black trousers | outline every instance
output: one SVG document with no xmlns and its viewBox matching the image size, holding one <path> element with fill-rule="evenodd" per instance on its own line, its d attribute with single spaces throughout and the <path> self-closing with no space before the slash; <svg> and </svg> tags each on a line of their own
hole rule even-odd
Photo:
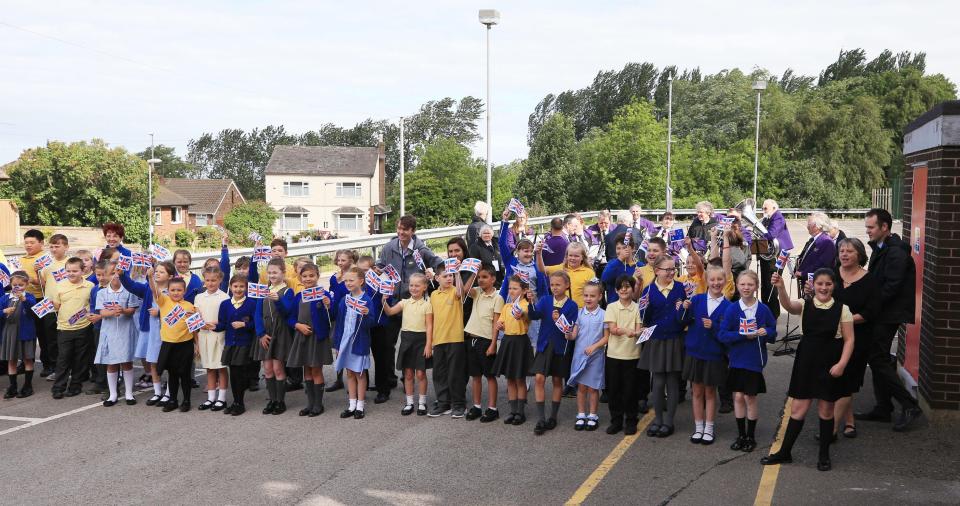
<svg viewBox="0 0 960 506">
<path fill-rule="evenodd" d="M 638 390 L 639 382 L 638 378 L 637 359 L 625 360 L 605 357 L 605 382 L 607 397 L 611 418 L 611 424 L 623 423 L 624 417 L 628 423 L 637 423 L 639 409 L 638 402 Z M 647 379 L 647 390 L 649 390 L 649 373 L 646 373 Z"/>
<path fill-rule="evenodd" d="M 31 312 L 30 316 L 35 319 L 35 325 L 38 341 L 40 348 L 40 360 L 43 364 L 43 369 L 52 369 L 56 368 L 58 359 L 58 342 L 57 315 L 53 313 L 48 314 L 42 318 L 38 318 Z"/>
<path fill-rule="evenodd" d="M 80 330 L 59 330 L 57 336 L 57 347 L 59 351 L 56 366 L 56 378 L 52 388 L 53 392 L 63 392 L 67 390 L 78 393 L 82 387 L 82 380 L 89 373 L 87 355 L 89 347 L 93 344 L 93 328 L 91 324 Z"/>
<path fill-rule="evenodd" d="M 170 392 L 170 400 L 177 403 L 178 389 L 182 391 L 184 402 L 189 403 L 192 385 L 192 372 L 195 342 L 191 340 L 179 343 L 163 342 L 161 346 L 159 371 L 161 375 L 165 370 L 168 374 L 168 384 Z"/>
<path fill-rule="evenodd" d="M 402 321 L 401 316 L 397 315 L 389 319 L 386 325 L 371 328 L 371 350 L 375 368 L 374 375 L 374 382 L 378 393 L 388 395 L 397 384 L 398 379 L 395 371 L 396 345 Z"/>
<path fill-rule="evenodd" d="M 868 363 L 871 369 L 876 405 L 875 411 L 889 413 L 895 409 L 891 399 L 896 399 L 902 408 L 916 407 L 918 403 L 910 394 L 904 386 L 898 374 L 896 358 L 889 353 L 893 339 L 899 330 L 900 324 L 891 324 L 877 323 L 874 327 L 874 337 L 869 348 Z"/>
<path fill-rule="evenodd" d="M 466 391 L 466 355 L 463 343 L 447 343 L 434 346 L 433 351 L 433 381 L 438 406 L 448 407 L 465 409 Z"/>
<path fill-rule="evenodd" d="M 775 319 L 779 317 L 781 309 L 778 297 L 777 288 L 772 285 L 771 280 L 772 273 L 776 272 L 775 265 L 775 259 L 768 261 L 758 257 L 758 261 L 760 270 L 760 294 L 761 300 L 771 311 Z"/>
<path fill-rule="evenodd" d="M 93 329 L 93 342 L 88 351 L 87 356 L 88 363 L 91 373 L 91 381 L 97 385 L 103 387 L 107 387 L 106 370 L 106 365 L 93 363 L 97 349 L 99 345 L 100 335 L 100 328 L 92 325 Z"/>
</svg>

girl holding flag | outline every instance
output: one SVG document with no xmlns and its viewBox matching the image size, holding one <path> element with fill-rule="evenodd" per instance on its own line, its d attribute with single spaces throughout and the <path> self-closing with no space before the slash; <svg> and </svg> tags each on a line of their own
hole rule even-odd
<svg viewBox="0 0 960 506">
<path fill-rule="evenodd" d="M 32 308 L 37 302 L 34 296 L 26 290 L 30 278 L 25 271 L 17 271 L 9 276 L 10 292 L 0 294 L 0 326 L 2 330 L 0 337 L 0 360 L 6 361 L 10 385 L 4 395 L 4 399 L 30 397 L 33 393 L 32 384 L 37 336 L 34 315 L 30 313 Z M 24 367 L 24 385 L 18 392 L 17 387 L 17 362 L 22 360 Z"/>
<path fill-rule="evenodd" d="M 608 341 L 608 331 L 604 322 L 606 312 L 598 306 L 603 295 L 603 287 L 597 279 L 590 280 L 584 289 L 585 308 L 580 309 L 573 330 L 572 337 L 576 342 L 572 367 L 568 386 L 578 385 L 577 398 L 578 413 L 574 428 L 578 431 L 582 430 L 595 431 L 599 424 L 598 408 L 599 402 L 599 392 L 604 386 L 604 359 L 602 350 Z"/>
<path fill-rule="evenodd" d="M 333 344 L 338 351 L 335 365 L 338 372 L 346 369 L 349 406 L 340 414 L 340 418 L 349 418 L 360 419 L 364 418 L 364 402 L 368 379 L 365 372 L 370 366 L 370 329 L 376 325 L 375 315 L 381 311 L 376 298 L 372 297 L 364 291 L 364 271 L 355 266 L 347 270 L 343 280 L 349 292 L 339 302 L 336 311 L 337 321 Z"/>
<path fill-rule="evenodd" d="M 333 364 L 332 351 L 329 337 L 331 322 L 330 310 L 331 302 L 328 292 L 317 285 L 319 278 L 319 269 L 314 263 L 308 263 L 301 268 L 299 275 L 303 290 L 295 295 L 294 304 L 295 311 L 290 312 L 287 318 L 289 325 L 296 330 L 286 363 L 291 368 L 304 367 L 304 390 L 309 404 L 299 412 L 299 416 L 316 417 L 324 412 L 322 401 L 324 390 L 323 366 Z"/>
<path fill-rule="evenodd" d="M 144 360 L 144 370 L 150 373 L 154 394 L 146 401 L 146 405 L 163 407 L 170 398 L 169 385 L 166 393 L 162 392 L 161 375 L 157 365 L 162 343 L 159 308 L 155 300 L 159 292 L 154 292 L 154 288 L 166 293 L 168 284 L 176 272 L 174 264 L 168 260 L 157 264 L 155 269 L 149 269 L 146 282 L 134 281 L 126 270 L 121 269 L 120 281 L 122 286 L 128 291 L 142 300 L 138 317 L 139 335 L 137 339 L 134 357 Z M 142 267 L 149 261 L 143 254 L 133 253 L 137 258 L 132 265 L 136 267 Z"/>
<path fill-rule="evenodd" d="M 253 348 L 253 359 L 263 363 L 264 375 L 268 391 L 269 401 L 261 413 L 278 415 L 285 412 L 286 375 L 284 364 L 288 357 L 292 341 L 292 328 L 287 324 L 288 315 L 296 311 L 293 291 L 285 284 L 285 260 L 281 258 L 274 258 L 269 261 L 266 272 L 269 285 L 268 293 L 258 300 L 257 309 L 255 313 L 255 326 L 260 345 Z"/>
<path fill-rule="evenodd" d="M 426 299 L 427 281 L 424 274 L 412 274 L 408 286 L 411 298 L 404 299 L 391 306 L 387 295 L 382 296 L 384 312 L 391 316 L 402 313 L 402 323 L 397 362 L 397 369 L 402 370 L 406 402 L 401 414 L 406 417 L 414 412 L 414 376 L 416 378 L 419 394 L 419 401 L 416 411 L 418 416 L 427 415 L 427 381 L 426 370 L 432 367 L 432 352 L 433 312 L 430 302 Z"/>
<path fill-rule="evenodd" d="M 529 319 L 534 320 L 546 320 L 540 325 L 532 371 L 535 376 L 535 397 L 539 418 L 533 433 L 540 436 L 546 431 L 555 428 L 564 385 L 563 380 L 569 373 L 569 367 L 565 368 L 563 358 L 567 349 L 568 340 L 572 338 L 573 325 L 577 322 L 578 306 L 569 296 L 570 286 L 570 277 L 563 271 L 555 271 L 549 277 L 550 294 L 541 297 L 529 311 Z M 547 376 L 551 376 L 553 384 L 551 408 L 551 413 L 548 419 L 545 414 L 545 382 Z"/>
<path fill-rule="evenodd" d="M 504 424 L 521 425 L 526 421 L 525 410 L 527 395 L 526 381 L 532 362 L 532 351 L 527 334 L 530 323 L 528 311 L 533 296 L 529 290 L 529 284 L 517 274 L 508 279 L 508 300 L 496 323 L 495 330 L 505 332 L 493 366 L 496 374 L 507 378 L 508 398 L 511 410 L 510 415 L 504 420 Z"/>
<path fill-rule="evenodd" d="M 756 295 L 759 285 L 758 275 L 752 269 L 740 272 L 736 284 L 740 299 L 729 306 L 723 316 L 718 337 L 727 347 L 727 354 L 729 358 L 729 369 L 726 385 L 734 394 L 734 408 L 739 436 L 731 446 L 732 450 L 751 452 L 756 448 L 755 431 L 758 415 L 758 402 L 757 395 L 766 392 L 765 380 L 762 372 L 767 363 L 767 353 L 766 344 L 775 342 L 777 333 L 776 328 L 776 320 L 767 306 L 757 300 Z"/>
</svg>

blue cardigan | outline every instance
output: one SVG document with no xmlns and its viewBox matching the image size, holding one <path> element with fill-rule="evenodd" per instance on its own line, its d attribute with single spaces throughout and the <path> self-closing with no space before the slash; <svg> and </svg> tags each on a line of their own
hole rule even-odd
<svg viewBox="0 0 960 506">
<path fill-rule="evenodd" d="M 558 355 L 564 355 L 568 341 L 556 325 L 552 317 L 555 302 L 552 293 L 540 298 L 535 305 L 531 306 L 528 314 L 531 320 L 545 320 L 539 327 L 536 352 L 541 353 L 545 351 L 549 343 L 553 343 L 553 354 Z M 568 297 L 559 312 L 565 316 L 570 324 L 575 324 L 579 313 L 578 307 L 572 298 Z"/>
<path fill-rule="evenodd" d="M 685 312 L 682 307 L 676 311 L 677 321 L 688 329 L 684 341 L 686 354 L 695 358 L 708 361 L 715 361 L 722 360 L 725 350 L 723 345 L 718 338 L 718 334 L 724 314 L 731 304 L 726 298 L 721 296 L 721 302 L 712 314 L 708 317 L 708 294 L 697 294 L 692 297 L 690 306 Z M 712 322 L 712 327 L 707 330 L 702 323 L 702 318 L 709 318 Z"/>
<path fill-rule="evenodd" d="M 120 279 L 122 286 L 131 293 L 141 298 L 142 302 L 138 316 L 139 322 L 138 327 L 141 332 L 149 332 L 150 328 L 150 320 L 149 309 L 152 308 L 154 300 L 152 292 L 148 283 L 134 281 L 127 272 L 122 272 Z"/>
<path fill-rule="evenodd" d="M 605 286 L 607 299 L 608 303 L 616 302 L 619 298 L 615 284 L 617 279 L 622 275 L 634 276 L 633 275 L 638 265 L 624 265 L 617 257 L 608 262 L 601 275 L 601 280 Z"/>
<path fill-rule="evenodd" d="M 331 321 L 330 313 L 321 300 L 307 302 L 310 304 L 311 326 L 316 341 L 321 341 L 325 339 L 329 336 Z M 298 323 L 300 306 L 302 302 L 302 292 L 294 295 L 294 310 L 287 317 L 288 325 L 295 330 L 295 324 Z"/>
<path fill-rule="evenodd" d="M 767 337 L 756 336 L 751 339 L 739 333 L 740 318 L 746 318 L 738 303 L 731 303 L 727 308 L 722 320 L 718 337 L 727 347 L 727 352 L 730 367 L 748 370 L 761 373 L 767 362 L 767 350 L 765 344 L 775 342 L 777 334 L 776 325 L 776 320 L 767 306 L 760 302 L 756 314 L 758 327 L 766 328 Z"/>
<path fill-rule="evenodd" d="M 275 303 L 281 318 L 285 323 L 288 317 L 291 313 L 296 311 L 296 307 L 294 304 L 295 296 L 292 289 L 287 288 Z M 263 319 L 263 305 L 267 299 L 257 299 L 254 319 L 257 338 L 264 336 L 266 333 L 265 323 Z"/>
<path fill-rule="evenodd" d="M 378 297 L 371 297 L 366 292 L 360 297 L 366 302 L 366 306 L 369 310 L 368 315 L 357 316 L 357 326 L 348 330 L 344 329 L 345 316 L 347 311 L 346 302 L 346 297 L 341 298 L 336 307 L 337 323 L 335 327 L 333 338 L 333 346 L 338 349 L 346 331 L 351 335 L 357 333 L 351 351 L 355 355 L 365 356 L 370 353 L 371 336 L 369 331 L 378 325 L 375 319 L 380 310 L 382 298 Z"/>
<path fill-rule="evenodd" d="M 509 286 L 509 278 L 515 274 L 516 267 L 519 263 L 513 252 L 509 247 L 507 243 L 507 239 L 509 224 L 506 220 L 501 222 L 501 228 L 498 242 L 501 258 L 506 266 L 505 273 L 505 278 L 500 288 L 500 294 L 503 299 L 507 301 Z M 538 295 L 549 294 L 549 284 L 545 276 L 536 269 L 535 259 L 532 264 L 533 270 L 537 271 L 536 282 L 533 287 Z"/>
<path fill-rule="evenodd" d="M 214 330 L 217 332 L 225 332 L 225 339 L 224 344 L 228 346 L 250 346 L 253 344 L 255 328 L 254 316 L 257 306 L 257 300 L 247 297 L 239 308 L 235 308 L 232 303 L 232 298 L 222 301 L 218 313 L 218 321 Z M 230 323 L 240 321 L 244 322 L 245 326 L 239 329 L 235 329 Z"/>
<path fill-rule="evenodd" d="M 36 339 L 35 315 L 31 308 L 37 303 L 36 298 L 31 294 L 25 291 L 24 299 L 21 303 L 21 313 L 19 317 L 18 341 L 30 341 Z M 10 306 L 11 297 L 9 293 L 3 293 L 0 297 L 0 308 L 6 308 Z M 0 310 L 0 334 L 2 334 L 2 329 L 6 324 L 7 316 Z"/>
<path fill-rule="evenodd" d="M 643 327 L 657 326 L 650 338 L 651 340 L 679 338 L 682 331 L 682 326 L 676 319 L 676 301 L 686 299 L 685 291 L 682 283 L 675 281 L 667 297 L 660 293 L 659 289 L 650 289 L 656 286 L 655 280 L 643 290 L 641 297 L 649 295 L 649 306 L 641 312 L 643 317 Z"/>
</svg>

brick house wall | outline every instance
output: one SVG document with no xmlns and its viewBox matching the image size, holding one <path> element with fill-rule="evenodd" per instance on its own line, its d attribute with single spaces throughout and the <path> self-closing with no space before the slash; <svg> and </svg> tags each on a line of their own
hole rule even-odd
<svg viewBox="0 0 960 506">
<path fill-rule="evenodd" d="M 170 237 L 173 238 L 176 230 L 188 227 L 188 221 L 192 219 L 192 217 L 188 217 L 186 207 L 181 207 L 181 211 L 182 223 L 178 224 L 171 223 L 172 219 L 172 208 L 169 206 L 160 206 L 161 224 L 159 225 L 154 225 L 154 234 L 158 236 Z"/>
<path fill-rule="evenodd" d="M 224 198 L 217 212 L 214 217 L 214 220 L 217 225 L 224 226 L 224 218 L 231 210 L 245 202 L 236 185 L 231 185 L 229 193 Z"/>
</svg>

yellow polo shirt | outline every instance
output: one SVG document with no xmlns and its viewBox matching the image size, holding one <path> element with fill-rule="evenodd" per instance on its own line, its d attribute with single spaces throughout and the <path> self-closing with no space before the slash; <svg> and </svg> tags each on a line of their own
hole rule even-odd
<svg viewBox="0 0 960 506">
<path fill-rule="evenodd" d="M 38 279 L 37 273 L 35 267 L 35 262 L 37 258 L 43 255 L 46 252 L 42 250 L 40 252 L 34 255 L 24 255 L 19 258 L 21 264 L 22 270 L 26 272 L 30 280 L 33 281 Z M 26 291 L 35 296 L 39 301 L 43 296 L 43 292 L 40 287 L 28 283 Z"/>
<path fill-rule="evenodd" d="M 514 318 L 510 307 L 513 303 L 507 304 L 505 303 L 500 314 L 499 321 L 504 322 L 504 335 L 527 335 L 529 328 L 529 318 L 528 314 L 529 304 L 526 299 L 519 300 L 519 305 L 523 312 L 519 320 Z"/>
<path fill-rule="evenodd" d="M 493 289 L 490 294 L 484 293 L 481 288 L 477 287 L 472 289 L 473 305 L 472 312 L 465 328 L 465 332 L 482 338 L 493 339 L 493 326 L 494 316 L 502 312 L 504 301 L 496 289 Z"/>
<path fill-rule="evenodd" d="M 54 259 L 52 264 L 43 270 L 44 287 L 43 290 L 47 298 L 52 298 L 56 292 L 59 284 L 69 282 L 65 279 L 58 282 L 54 277 L 53 272 L 61 269 L 65 269 L 66 262 L 69 258 L 65 256 L 62 260 L 58 260 Z"/>
<path fill-rule="evenodd" d="M 463 306 L 457 294 L 456 288 L 452 286 L 446 289 L 440 289 L 433 292 L 430 297 L 430 303 L 434 317 L 432 340 L 433 345 L 462 342 L 464 341 Z"/>
<path fill-rule="evenodd" d="M 426 315 L 433 314 L 432 304 L 422 296 L 420 299 L 408 298 L 402 300 L 402 323 L 401 330 L 411 332 L 426 332 Z"/>
<path fill-rule="evenodd" d="M 175 303 L 168 295 L 162 293 L 157 295 L 156 301 L 158 305 L 161 328 L 160 327 L 161 340 L 165 342 L 178 343 L 189 341 L 193 339 L 193 335 L 189 330 L 186 323 L 187 315 L 183 316 L 171 327 L 164 320 L 178 304 L 183 309 L 185 313 L 191 313 L 196 311 L 194 305 L 184 300 Z"/>
<path fill-rule="evenodd" d="M 619 300 L 608 304 L 604 318 L 604 323 L 613 323 L 619 328 L 633 331 L 640 322 L 640 317 L 637 303 L 631 301 L 629 305 L 625 306 Z M 623 360 L 639 359 L 641 347 L 635 344 L 636 338 L 632 337 L 615 335 L 611 332 L 609 336 L 607 347 L 607 357 Z"/>
<path fill-rule="evenodd" d="M 643 282 L 644 288 L 652 283 L 655 278 L 655 273 L 654 269 L 652 265 L 648 263 L 642 267 L 637 270 L 641 273 L 641 278 Z"/>
<path fill-rule="evenodd" d="M 69 323 L 70 318 L 78 313 L 83 309 L 89 310 L 90 306 L 90 295 L 93 287 L 93 283 L 84 279 L 78 284 L 71 283 L 69 280 L 64 280 L 56 291 L 51 299 L 58 307 L 57 316 L 57 330 L 79 330 L 91 325 L 90 321 L 85 317 L 72 324 Z"/>
<path fill-rule="evenodd" d="M 294 295 L 299 293 L 304 289 L 303 285 L 299 279 L 299 277 L 291 265 L 287 270 L 285 276 L 285 284 L 293 290 Z"/>
<path fill-rule="evenodd" d="M 701 294 L 706 293 L 708 289 L 707 284 L 705 278 L 698 275 L 691 275 L 686 274 L 679 276 L 675 279 L 681 283 L 692 282 L 696 287 L 695 294 Z"/>
</svg>

